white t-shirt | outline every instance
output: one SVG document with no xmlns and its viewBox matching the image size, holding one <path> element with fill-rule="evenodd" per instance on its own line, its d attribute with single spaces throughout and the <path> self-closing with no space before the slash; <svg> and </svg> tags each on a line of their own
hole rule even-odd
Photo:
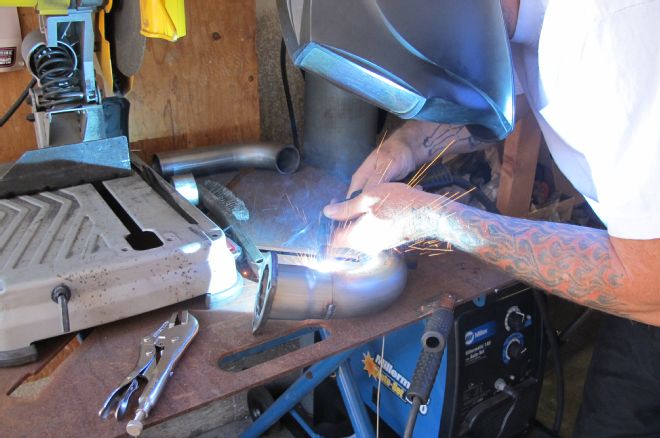
<svg viewBox="0 0 660 438">
<path fill-rule="evenodd" d="M 521 0 L 516 32 L 512 40 L 512 50 L 516 72 L 538 121 L 553 157 L 560 169 L 583 195 L 606 226 L 610 235 L 630 239 L 660 239 L 660 0 Z"/>
</svg>

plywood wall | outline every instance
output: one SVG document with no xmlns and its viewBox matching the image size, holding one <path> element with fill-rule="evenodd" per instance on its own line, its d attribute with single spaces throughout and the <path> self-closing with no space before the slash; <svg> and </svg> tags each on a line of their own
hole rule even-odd
<svg viewBox="0 0 660 438">
<path fill-rule="evenodd" d="M 30 112 L 29 105 L 22 105 L 10 120 L 0 130 L 0 163 L 16 159 L 20 156 L 23 151 L 36 147 L 36 143 L 33 125 L 24 118 Z M 0 73 L 0 113 L 4 113 L 22 92 L 31 79 L 26 70 Z M 19 17 L 23 36 L 38 26 L 37 16 L 32 8 L 19 8 Z"/>
<path fill-rule="evenodd" d="M 157 151 L 185 148 L 227 142 L 258 139 L 260 135 L 256 48 L 255 50 L 256 18 L 254 1 L 234 0 L 195 0 L 186 2 L 188 35 L 175 43 L 152 39 L 148 40 L 144 63 L 136 78 L 134 89 L 129 96 L 131 103 L 130 128 L 132 147 L 147 158 Z M 35 147 L 33 126 L 24 119 L 29 110 L 24 106 L 0 132 L 0 163 L 17 158 L 23 151 Z M 19 94 L 30 78 L 26 72 L 0 73 L 0 111 L 4 111 Z M 37 22 L 35 11 L 25 8 L 20 11 L 22 30 L 25 34 L 35 27 Z"/>
</svg>

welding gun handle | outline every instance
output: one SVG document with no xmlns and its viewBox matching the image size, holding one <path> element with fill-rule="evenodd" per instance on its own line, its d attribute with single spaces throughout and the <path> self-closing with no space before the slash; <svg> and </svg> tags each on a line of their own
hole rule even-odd
<svg viewBox="0 0 660 438">
<path fill-rule="evenodd" d="M 453 314 L 452 310 L 444 308 L 440 308 L 433 313 L 427 322 L 425 330 L 422 336 L 422 342 L 423 348 L 417 363 L 411 384 L 407 394 L 408 398 L 412 400 L 417 397 L 423 405 L 427 403 L 437 375 L 438 371 L 440 367 L 447 340 L 453 324 Z"/>
<path fill-rule="evenodd" d="M 424 351 L 433 352 L 442 352 L 445 347 L 447 339 L 453 325 L 453 314 L 452 310 L 444 308 L 440 308 L 433 313 L 427 322 L 424 333 L 421 338 L 421 343 Z"/>
<path fill-rule="evenodd" d="M 412 400 L 417 397 L 423 405 L 427 403 L 441 363 L 443 354 L 442 352 L 437 353 L 433 353 L 423 350 L 418 359 L 411 384 L 407 394 L 408 399 Z"/>
</svg>

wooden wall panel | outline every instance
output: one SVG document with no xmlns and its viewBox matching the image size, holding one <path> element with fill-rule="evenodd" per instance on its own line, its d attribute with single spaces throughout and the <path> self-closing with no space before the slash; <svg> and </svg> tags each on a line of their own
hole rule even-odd
<svg viewBox="0 0 660 438">
<path fill-rule="evenodd" d="M 227 142 L 258 139 L 260 135 L 257 66 L 255 42 L 256 28 L 255 1 L 233 0 L 196 0 L 186 2 L 188 35 L 175 43 L 149 38 L 143 66 L 137 76 L 133 90 L 129 97 L 131 104 L 130 132 L 133 149 L 140 151 L 143 157 L 148 158 L 156 151 L 167 150 Z M 23 151 L 36 147 L 32 124 L 24 120 L 30 108 L 23 106 L 6 126 L 0 129 L 0 162 L 16 159 Z M 4 111 L 20 93 L 30 79 L 26 72 L 0 73 L 0 112 Z M 23 34 L 27 33 L 36 26 L 37 16 L 31 8 L 21 8 L 20 15 Z"/>
<path fill-rule="evenodd" d="M 0 163 L 17 159 L 25 150 L 36 148 L 36 142 L 33 125 L 24 118 L 30 113 L 30 107 L 24 103 L 14 115 L 0 130 Z M 0 113 L 4 113 L 25 88 L 31 79 L 31 75 L 25 70 L 0 73 Z M 19 8 L 19 18 L 23 35 L 38 27 L 38 20 L 37 16 L 32 8 Z"/>
<path fill-rule="evenodd" d="M 256 22 L 255 1 L 233 0 L 194 0 L 186 2 L 188 35 L 175 43 L 150 39 L 148 43 L 143 66 L 136 78 L 136 83 L 129 97 L 131 101 L 131 135 L 134 145 L 148 159 L 153 152 L 243 140 L 255 140 L 259 138 L 259 110 L 256 47 Z"/>
</svg>

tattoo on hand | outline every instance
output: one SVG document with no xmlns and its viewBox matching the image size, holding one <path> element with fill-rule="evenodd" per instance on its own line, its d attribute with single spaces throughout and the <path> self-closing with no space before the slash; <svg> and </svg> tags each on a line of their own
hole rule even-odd
<svg viewBox="0 0 660 438">
<path fill-rule="evenodd" d="M 466 127 L 460 126 L 452 126 L 437 124 L 431 133 L 422 140 L 422 147 L 426 150 L 429 157 L 433 157 L 453 139 L 455 139 L 457 145 L 464 143 L 467 143 L 469 151 L 476 151 L 480 146 L 481 142 L 472 138 L 472 137 Z"/>
</svg>

